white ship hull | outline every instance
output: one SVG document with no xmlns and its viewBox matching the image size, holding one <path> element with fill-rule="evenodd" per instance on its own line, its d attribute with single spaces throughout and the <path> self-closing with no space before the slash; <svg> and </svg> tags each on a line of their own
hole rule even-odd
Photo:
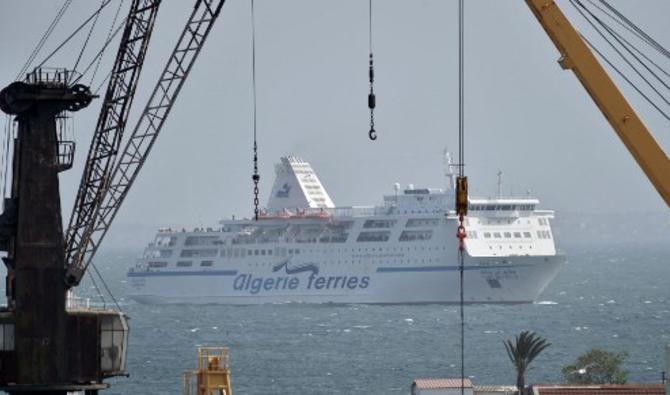
<svg viewBox="0 0 670 395">
<path fill-rule="evenodd" d="M 129 272 L 129 296 L 141 303 L 212 303 L 235 304 L 284 303 L 360 303 L 383 304 L 412 303 L 455 303 L 460 301 L 460 277 L 455 233 L 459 223 L 451 207 L 454 200 L 453 190 L 407 188 L 403 193 L 384 197 L 384 205 L 372 207 L 335 207 L 309 164 L 297 158 L 282 158 L 268 204 L 270 214 L 264 213 L 259 220 L 223 220 L 220 228 L 196 229 L 192 231 L 162 229 L 147 248 L 140 263 Z M 464 223 L 467 234 L 465 241 L 464 294 L 466 303 L 526 303 L 535 301 L 557 273 L 564 260 L 556 251 L 549 221 L 554 212 L 536 209 L 538 200 L 526 197 L 517 199 L 470 199 L 470 212 Z"/>
<path fill-rule="evenodd" d="M 185 274 L 181 272 L 133 273 L 129 275 L 130 290 L 128 295 L 138 302 L 155 304 L 172 303 L 214 304 L 251 304 L 299 302 L 304 303 L 358 303 L 381 304 L 420 303 L 459 303 L 459 268 L 457 264 L 429 266 L 399 267 L 381 265 L 355 275 L 324 271 L 314 275 L 310 271 L 289 275 L 283 269 L 281 273 L 273 272 L 271 267 L 256 268 L 252 271 L 241 269 L 199 271 Z M 502 259 L 484 258 L 467 258 L 464 274 L 464 294 L 466 303 L 529 303 L 535 301 L 555 276 L 564 261 L 563 255 L 544 257 L 534 256 L 515 257 L 513 263 L 502 263 Z"/>
</svg>

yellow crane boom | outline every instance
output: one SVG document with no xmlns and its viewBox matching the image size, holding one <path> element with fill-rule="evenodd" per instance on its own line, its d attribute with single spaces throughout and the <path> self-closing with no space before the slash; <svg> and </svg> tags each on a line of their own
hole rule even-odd
<svg viewBox="0 0 670 395">
<path fill-rule="evenodd" d="M 666 154 L 621 92 L 585 42 L 553 0 L 525 0 L 537 19 L 562 55 L 559 62 L 562 67 L 573 71 L 620 138 L 668 206 L 670 206 L 670 161 Z"/>
</svg>

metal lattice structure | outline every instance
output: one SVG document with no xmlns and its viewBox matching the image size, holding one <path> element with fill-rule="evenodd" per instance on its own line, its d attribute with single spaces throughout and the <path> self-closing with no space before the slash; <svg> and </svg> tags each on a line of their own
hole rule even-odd
<svg viewBox="0 0 670 395">
<path fill-rule="evenodd" d="M 78 250 L 76 255 L 68 255 L 68 267 L 66 276 L 73 285 L 79 283 L 134 181 L 143 165 L 189 73 L 220 12 L 225 0 L 196 0 L 192 13 L 149 100 L 110 175 L 109 181 L 99 195 L 99 208 L 85 237 L 76 239 Z"/>
<path fill-rule="evenodd" d="M 110 178 L 113 162 L 118 152 L 150 39 L 159 6 L 161 0 L 133 0 L 126 23 L 98 120 L 89 151 L 84 171 L 70 220 L 65 241 L 66 265 L 68 272 L 66 283 L 71 286 L 78 284 L 81 277 L 76 270 L 85 252 L 96 215 L 102 201 L 102 194 Z M 73 274 L 70 269 L 75 269 Z"/>
</svg>

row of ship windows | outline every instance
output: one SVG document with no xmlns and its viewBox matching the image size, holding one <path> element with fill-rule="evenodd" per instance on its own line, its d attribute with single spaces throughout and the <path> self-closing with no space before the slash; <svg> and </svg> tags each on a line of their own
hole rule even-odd
<svg viewBox="0 0 670 395">
<path fill-rule="evenodd" d="M 509 239 L 513 238 L 518 239 L 522 238 L 522 232 L 484 232 L 483 234 L 484 238 L 492 238 L 499 239 L 504 238 Z M 541 230 L 536 232 L 539 239 L 550 239 L 551 235 L 549 231 Z M 471 231 L 467 232 L 467 236 L 474 239 L 478 238 L 477 231 Z M 532 237 L 531 232 L 523 232 L 523 238 L 528 239 Z"/>
<path fill-rule="evenodd" d="M 295 248 L 277 247 L 273 249 L 255 249 L 239 248 L 224 248 L 220 250 L 220 256 L 229 258 L 234 257 L 261 256 L 279 256 L 283 257 L 288 256 L 297 255 L 301 253 L 301 249 Z M 447 250 L 446 246 L 420 247 L 369 248 L 345 248 L 323 249 L 319 252 L 326 253 L 340 253 L 357 252 L 361 253 L 380 252 L 401 252 L 414 250 L 415 251 L 433 251 Z M 185 249 L 180 252 L 180 257 L 185 258 L 212 258 L 219 255 L 219 249 L 203 249 L 199 250 L 191 249 Z M 174 250 L 165 249 L 153 251 L 146 257 L 153 258 L 171 258 Z M 313 248 L 305 251 L 308 252 L 314 252 Z"/>
<path fill-rule="evenodd" d="M 390 231 L 363 231 L 357 237 L 356 242 L 387 242 L 390 238 Z M 406 230 L 401 233 L 399 241 L 415 241 L 432 240 L 433 230 Z M 225 243 L 217 236 L 190 236 L 185 239 L 184 246 L 211 245 L 220 245 Z M 367 229 L 391 228 L 396 225 L 397 220 L 368 220 L 364 223 L 363 227 Z M 439 223 L 439 219 L 411 219 L 407 221 L 407 227 L 430 226 L 435 226 Z M 483 232 L 484 238 L 513 238 L 521 238 L 521 232 Z M 333 242 L 342 243 L 346 242 L 347 233 L 337 235 L 328 237 L 320 237 L 318 241 L 324 243 Z M 155 243 L 160 246 L 172 247 L 176 245 L 176 237 L 172 236 L 167 243 L 163 242 Z M 551 238 L 549 231 L 543 230 L 537 232 L 540 239 L 546 239 Z M 476 231 L 468 231 L 468 237 L 472 239 L 477 239 L 478 235 Z M 318 242 L 316 237 L 303 240 L 295 240 L 298 242 Z M 540 225 L 548 225 L 547 219 L 538 218 Z M 523 232 L 523 238 L 531 238 L 531 232 Z"/>
<path fill-rule="evenodd" d="M 522 249 L 525 247 L 522 245 L 518 245 L 518 249 Z M 503 247 L 502 245 L 498 245 L 498 249 L 501 250 L 503 249 Z M 489 249 L 492 250 L 494 250 L 494 246 L 489 245 Z M 514 249 L 512 245 L 508 245 L 509 249 L 512 250 Z M 533 249 L 533 247 L 532 245 L 528 245 L 527 248 L 529 249 Z"/>
<path fill-rule="evenodd" d="M 168 263 L 164 261 L 152 261 L 148 262 L 148 268 L 164 268 L 168 266 Z M 178 261 L 176 267 L 193 267 L 193 262 L 191 261 Z M 213 261 L 208 260 L 206 261 L 201 261 L 200 264 L 201 267 L 213 267 Z"/>
<path fill-rule="evenodd" d="M 412 263 L 434 263 L 443 262 L 443 258 L 415 258 L 413 259 L 367 259 L 366 262 L 377 263 L 395 264 Z M 344 259 L 346 260 L 334 260 L 326 261 L 323 263 L 338 264 L 359 264 L 363 263 L 363 259 L 354 259 L 350 260 Z M 148 267 L 154 269 L 164 268 L 168 267 L 168 262 L 164 261 L 148 261 Z M 250 262 L 248 266 L 267 266 L 276 265 L 278 262 Z M 193 261 L 178 261 L 175 266 L 181 268 L 194 266 Z M 200 262 L 200 267 L 212 267 L 215 263 L 210 260 L 204 260 Z"/>
<path fill-rule="evenodd" d="M 294 248 L 277 247 L 276 249 L 256 249 L 234 248 L 221 249 L 220 255 L 223 257 L 235 257 L 258 256 L 270 256 L 275 255 L 280 256 L 295 255 L 300 254 L 300 249 Z M 199 250 L 189 249 L 185 249 L 180 252 L 180 257 L 216 257 L 220 251 L 216 249 L 203 249 Z M 172 254 L 172 250 L 160 250 L 160 258 L 169 258 Z"/>
<path fill-rule="evenodd" d="M 478 205 L 470 205 L 468 208 L 473 211 L 494 211 L 501 210 L 506 211 L 510 210 L 515 211 L 513 210 L 531 211 L 535 209 L 535 205 L 531 204 L 523 205 L 490 205 L 486 204 L 482 205 Z"/>
<path fill-rule="evenodd" d="M 499 239 L 504 238 L 509 239 L 513 238 L 518 239 L 522 238 L 522 232 L 484 232 L 483 235 L 486 239 L 492 238 Z M 550 239 L 551 235 L 549 231 L 541 230 L 536 232 L 539 239 Z M 467 231 L 466 234 L 468 239 L 478 239 L 478 235 L 477 231 Z M 523 238 L 529 239 L 532 237 L 531 232 L 523 232 Z"/>
<path fill-rule="evenodd" d="M 488 232 L 484 232 L 484 238 L 492 238 L 490 237 L 497 238 L 512 238 L 512 234 L 515 238 L 522 238 L 522 236 L 521 232 L 492 232 L 494 233 Z M 531 238 L 532 236 L 530 232 L 523 232 L 523 237 L 526 238 Z"/>
<path fill-rule="evenodd" d="M 185 246 L 215 244 L 222 242 L 221 241 L 219 236 L 200 235 L 196 236 L 188 236 L 184 241 Z M 391 220 L 366 220 L 363 225 L 363 229 L 368 229 L 383 228 L 387 229 L 396 226 L 397 220 L 393 219 Z M 406 223 L 406 227 L 433 227 L 439 225 L 439 219 L 435 218 L 436 219 L 409 219 Z M 348 221 L 340 224 L 340 228 L 346 229 L 353 225 L 352 221 Z M 170 246 L 175 245 L 177 237 L 173 236 L 170 237 L 168 242 Z M 164 242 L 156 244 L 165 244 Z"/>
</svg>

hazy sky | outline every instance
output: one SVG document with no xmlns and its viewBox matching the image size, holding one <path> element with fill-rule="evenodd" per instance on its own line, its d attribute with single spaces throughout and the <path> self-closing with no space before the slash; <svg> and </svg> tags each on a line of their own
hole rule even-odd
<svg viewBox="0 0 670 395">
<path fill-rule="evenodd" d="M 443 186 L 442 149 L 457 147 L 457 0 L 374 0 L 374 19 L 378 141 L 368 142 L 367 75 L 368 41 L 367 0 L 256 0 L 258 109 L 262 203 L 266 201 L 273 178 L 273 165 L 281 155 L 297 154 L 311 162 L 337 205 L 378 204 L 383 193 L 392 193 L 393 183 Z M 505 193 L 525 194 L 528 189 L 541 200 L 543 207 L 564 211 L 623 213 L 638 211 L 667 212 L 667 208 L 571 72 L 561 70 L 557 64 L 558 52 L 522 0 L 467 0 L 466 5 L 466 164 L 474 194 L 488 195 L 495 191 L 496 171 L 503 170 Z M 251 214 L 252 125 L 250 1 L 229 0 L 146 164 L 117 219 L 119 223 L 166 224 L 211 224 L 223 216 Z M 0 85 L 10 84 L 63 1 L 16 1 L 2 0 L 0 4 Z M 165 0 L 160 10 L 130 123 L 132 127 L 191 10 L 192 1 Z M 666 47 L 670 47 L 670 3 L 666 0 L 611 0 L 613 4 Z M 64 210 L 69 213 L 101 102 L 97 99 L 91 107 L 73 116 L 79 166 L 61 176 Z M 38 59 L 51 50 L 98 5 L 99 1 L 75 0 Z M 652 131 L 669 152 L 670 142 L 669 124 L 625 88 Z M 87 63 L 109 27 L 114 7 L 109 7 L 85 57 Z M 50 66 L 71 66 L 81 40 L 67 52 L 50 62 Z M 587 27 L 565 0 L 558 3 L 583 30 Z M 100 75 L 106 74 L 117 43 L 109 52 Z"/>
</svg>

